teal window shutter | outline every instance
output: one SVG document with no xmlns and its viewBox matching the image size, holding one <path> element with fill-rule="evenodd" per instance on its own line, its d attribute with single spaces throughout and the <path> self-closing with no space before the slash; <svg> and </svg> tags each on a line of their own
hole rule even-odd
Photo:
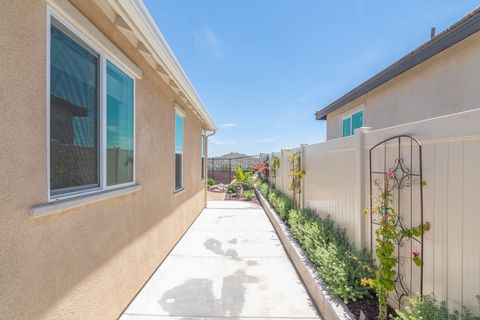
<svg viewBox="0 0 480 320">
<path fill-rule="evenodd" d="M 352 115 L 352 121 L 351 128 L 352 126 L 351 133 L 353 134 L 355 129 L 357 129 L 363 127 L 363 111 L 360 111 Z"/>
<path fill-rule="evenodd" d="M 343 120 L 343 137 L 350 136 L 351 134 L 351 118 L 348 118 Z"/>
</svg>

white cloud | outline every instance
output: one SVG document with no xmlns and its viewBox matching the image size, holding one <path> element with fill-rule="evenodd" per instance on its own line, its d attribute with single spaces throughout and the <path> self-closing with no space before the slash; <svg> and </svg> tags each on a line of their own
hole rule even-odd
<svg viewBox="0 0 480 320">
<path fill-rule="evenodd" d="M 311 94 L 308 93 L 304 95 L 300 100 L 300 102 L 306 102 L 311 98 Z"/>
<path fill-rule="evenodd" d="M 279 138 L 277 137 L 269 137 L 260 139 L 254 141 L 254 143 L 267 143 L 275 141 Z"/>
<path fill-rule="evenodd" d="M 194 32 L 194 39 L 199 43 L 202 45 L 206 46 L 213 54 L 216 58 L 219 58 L 223 56 L 222 45 L 220 41 L 214 32 L 209 26 L 205 25 L 203 25 L 202 29 L 198 32 Z"/>
<path fill-rule="evenodd" d="M 221 125 L 221 128 L 228 128 L 237 126 L 237 124 L 235 123 L 225 123 Z"/>
<path fill-rule="evenodd" d="M 211 137 L 209 140 L 210 143 L 218 145 L 234 145 L 238 143 L 234 140 L 221 140 L 214 137 Z"/>
</svg>

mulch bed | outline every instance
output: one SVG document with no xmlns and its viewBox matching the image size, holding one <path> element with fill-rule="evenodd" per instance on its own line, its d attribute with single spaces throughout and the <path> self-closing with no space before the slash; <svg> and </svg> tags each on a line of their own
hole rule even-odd
<svg viewBox="0 0 480 320">
<path fill-rule="evenodd" d="M 365 298 L 367 299 L 358 300 L 354 302 L 353 301 L 347 304 L 348 309 L 354 314 L 357 319 L 360 319 L 360 311 L 364 311 L 363 312 L 368 319 L 376 319 L 376 318 L 378 314 L 378 302 L 376 299 L 370 298 Z"/>
<path fill-rule="evenodd" d="M 367 319 L 377 319 L 378 313 L 378 302 L 375 296 L 374 298 L 367 298 L 353 302 L 347 304 L 348 309 L 354 314 L 357 319 L 360 319 L 360 311 L 363 311 Z M 395 310 L 389 306 L 388 311 L 389 319 L 396 316 Z"/>
</svg>

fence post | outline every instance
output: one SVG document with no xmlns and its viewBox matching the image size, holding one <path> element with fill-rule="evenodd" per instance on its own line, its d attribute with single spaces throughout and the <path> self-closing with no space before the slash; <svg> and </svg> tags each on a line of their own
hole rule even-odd
<svg viewBox="0 0 480 320">
<path fill-rule="evenodd" d="M 306 174 L 301 180 L 301 186 L 300 191 L 301 189 L 301 196 L 300 207 L 301 209 L 305 209 L 305 194 L 306 188 L 305 190 L 306 182 Z M 306 148 L 307 144 L 301 144 L 300 148 L 301 158 L 301 170 L 304 170 L 306 173 L 306 159 L 305 154 L 306 156 L 305 150 L 305 146 Z"/>
<path fill-rule="evenodd" d="M 365 177 L 365 151 L 364 136 L 372 129 L 367 127 L 357 128 L 354 137 L 354 161 L 355 165 L 354 170 L 355 197 L 354 206 L 354 210 L 356 219 L 355 228 L 355 244 L 357 248 L 362 249 L 364 248 L 365 232 L 365 219 L 362 213 L 366 205 L 365 198 L 366 198 Z"/>
</svg>

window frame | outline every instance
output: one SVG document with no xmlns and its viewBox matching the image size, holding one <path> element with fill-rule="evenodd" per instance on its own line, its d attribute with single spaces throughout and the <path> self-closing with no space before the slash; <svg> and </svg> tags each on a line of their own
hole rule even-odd
<svg viewBox="0 0 480 320">
<path fill-rule="evenodd" d="M 201 136 L 201 181 L 204 181 L 206 177 L 206 155 L 205 151 L 206 143 L 206 135 L 205 130 L 202 129 Z"/>
<path fill-rule="evenodd" d="M 139 77 L 126 68 L 120 60 L 108 53 L 99 46 L 87 35 L 83 33 L 75 26 L 63 16 L 51 7 L 47 5 L 46 33 L 47 31 L 46 64 L 46 110 L 47 132 L 46 136 L 47 150 L 47 180 L 47 202 L 53 202 L 68 199 L 80 196 L 90 195 L 105 191 L 113 190 L 135 185 L 136 183 L 136 79 Z M 70 192 L 52 193 L 50 182 L 51 173 L 50 162 L 50 132 L 51 106 L 50 102 L 51 86 L 51 34 L 52 18 L 55 20 L 92 50 L 98 54 L 98 134 L 98 186 L 91 188 L 84 188 L 75 190 Z M 107 60 L 131 78 L 133 83 L 133 180 L 130 182 L 108 186 L 107 183 L 107 132 L 106 128 L 107 124 Z"/>
<path fill-rule="evenodd" d="M 174 163 L 174 173 L 173 177 L 174 183 L 174 193 L 179 193 L 185 189 L 184 178 L 185 175 L 184 168 L 185 144 L 184 146 L 185 138 L 185 121 L 186 115 L 183 109 L 176 104 L 175 103 L 174 124 L 174 155 L 173 159 Z M 177 155 L 176 143 L 177 135 L 176 137 L 177 129 L 177 120 L 176 118 L 178 114 L 182 120 L 182 149 L 181 156 L 182 154 L 181 163 L 181 185 L 178 189 L 176 186 L 176 153 Z"/>
<path fill-rule="evenodd" d="M 360 108 L 354 108 L 353 111 L 349 111 L 349 112 L 344 114 L 341 119 L 342 127 L 342 137 L 349 137 L 354 135 L 354 130 L 358 129 L 359 128 L 353 129 L 353 123 L 352 119 L 353 115 L 354 115 L 361 112 L 363 113 L 362 118 L 362 128 L 364 125 L 364 115 L 365 113 L 364 108 L 364 104 L 362 104 Z M 344 133 L 344 121 L 346 120 L 349 119 L 350 127 L 350 131 L 349 135 L 345 136 Z"/>
</svg>

